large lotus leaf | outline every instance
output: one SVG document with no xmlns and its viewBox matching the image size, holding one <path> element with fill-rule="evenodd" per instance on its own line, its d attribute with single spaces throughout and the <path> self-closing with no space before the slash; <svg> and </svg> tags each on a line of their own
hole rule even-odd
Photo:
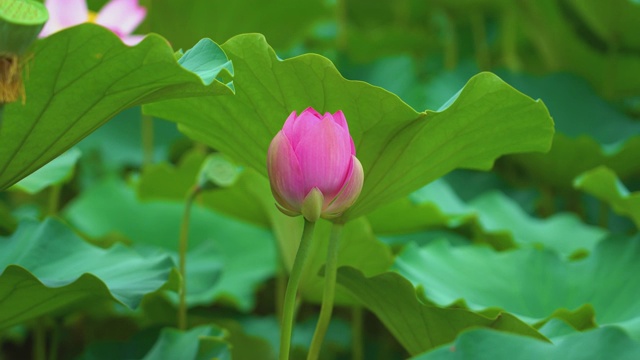
<svg viewBox="0 0 640 360">
<path fill-rule="evenodd" d="M 362 193 L 352 208 L 345 213 L 344 218 L 354 218 L 410 192 L 458 167 L 488 170 L 496 158 L 504 154 L 548 150 L 553 132 L 553 123 L 543 103 L 534 101 L 513 89 L 491 73 L 483 73 L 476 76 L 440 111 L 417 112 L 391 93 L 365 83 L 345 80 L 329 60 L 313 53 L 281 61 L 260 35 L 242 35 L 233 38 L 222 46 L 234 65 L 236 93 L 234 97 L 200 99 L 194 98 L 156 103 L 142 108 L 149 114 L 179 122 L 181 130 L 194 139 L 204 142 L 266 175 L 265 159 L 269 143 L 291 111 L 301 111 L 310 106 L 321 112 L 344 111 L 366 175 Z"/>
<path fill-rule="evenodd" d="M 330 17 L 332 13 L 326 2 L 321 0 L 309 0 L 305 1 L 289 0 L 281 0 L 277 3 L 272 3 L 261 0 L 228 1 L 220 0 L 191 0 L 187 2 L 179 0 L 164 0 L 155 2 L 150 7 L 147 19 L 150 30 L 164 36 L 177 48 L 190 46 L 195 42 L 204 37 L 212 37 L 214 41 L 221 43 L 233 36 L 243 33 L 263 33 L 277 49 L 287 49 L 297 41 L 302 40 L 306 33 L 310 31 L 315 23 L 325 17 Z"/>
<path fill-rule="evenodd" d="M 408 279 L 424 288 L 425 295 L 437 304 L 444 305 L 463 299 L 469 308 L 475 310 L 498 307 L 534 324 L 540 323 L 561 309 L 574 311 L 589 303 L 595 311 L 595 323 L 600 324 L 615 324 L 625 328 L 633 337 L 640 338 L 640 304 L 636 301 L 640 293 L 640 286 L 637 274 L 640 269 L 640 235 L 631 238 L 613 236 L 600 242 L 589 257 L 576 261 L 569 261 L 548 250 L 521 249 L 498 253 L 488 248 L 475 246 L 453 247 L 443 242 L 436 242 L 421 248 L 409 245 L 397 258 L 394 267 Z M 590 312 L 582 310 L 585 316 Z"/>
<path fill-rule="evenodd" d="M 226 340 L 227 334 L 225 330 L 212 325 L 202 325 L 183 332 L 174 328 L 164 328 L 158 333 L 157 329 L 149 329 L 136 334 L 128 342 L 97 342 L 90 345 L 87 349 L 78 359 L 83 360 L 134 359 L 148 360 L 177 359 L 191 360 L 230 359 L 230 346 Z"/>
<path fill-rule="evenodd" d="M 76 148 L 72 148 L 50 162 L 14 185 L 11 189 L 16 189 L 24 191 L 30 194 L 34 194 L 39 192 L 52 185 L 61 184 L 69 180 L 73 175 L 76 163 L 81 156 L 81 152 Z"/>
<path fill-rule="evenodd" d="M 598 167 L 579 176 L 574 182 L 575 187 L 592 195 L 599 199 L 608 203 L 617 213 L 630 217 L 639 229 L 640 227 L 640 192 L 629 193 L 628 189 L 621 183 L 614 172 L 605 167 Z"/>
<path fill-rule="evenodd" d="M 410 282 L 397 273 L 389 272 L 367 279 L 362 273 L 353 268 L 343 267 L 338 270 L 338 283 L 343 286 L 359 301 L 377 316 L 410 354 L 415 355 L 433 348 L 453 341 L 459 333 L 472 327 L 488 327 L 529 336 L 544 340 L 546 338 L 511 314 L 501 312 L 489 317 L 461 308 L 444 308 L 421 302 L 416 294 L 416 290 Z"/>
<path fill-rule="evenodd" d="M 546 359 L 550 360 L 575 359 L 592 360 L 609 359 L 632 360 L 640 357 L 640 344 L 632 339 L 623 331 L 615 327 L 605 327 L 582 333 L 576 333 L 554 340 L 552 344 L 527 337 L 484 329 L 479 329 L 465 332 L 450 345 L 444 346 L 431 352 L 414 357 L 412 360 L 463 360 L 487 359 L 504 360 Z"/>
<path fill-rule="evenodd" d="M 276 262 L 274 242 L 270 233 L 265 230 L 218 214 L 194 204 L 191 214 L 189 241 L 189 251 L 187 255 L 187 299 L 190 305 L 210 303 L 214 300 L 226 301 L 243 310 L 250 310 L 255 305 L 254 294 L 255 287 L 274 274 Z M 69 204 L 64 213 L 66 218 L 81 231 L 93 237 L 100 237 L 116 233 L 124 236 L 137 246 L 158 248 L 177 257 L 180 223 L 184 207 L 183 203 L 172 201 L 152 201 L 142 202 L 137 199 L 134 191 L 122 182 L 111 180 L 90 188 Z"/>
<path fill-rule="evenodd" d="M 521 154 L 508 157 L 517 162 L 521 172 L 525 172 L 525 177 L 543 185 L 549 185 L 566 191 L 570 190 L 573 179 L 583 172 L 600 165 L 610 166 L 623 178 L 640 172 L 640 163 L 636 160 L 640 147 L 640 124 L 603 99 L 583 78 L 565 73 L 555 73 L 544 76 L 533 76 L 524 74 L 499 71 L 498 74 L 507 82 L 529 96 L 542 99 L 554 118 L 556 132 L 550 152 L 546 154 Z M 475 71 L 475 67 L 465 62 L 451 72 L 442 72 L 428 82 L 426 89 L 430 103 L 446 98 L 445 94 L 462 85 L 467 77 Z M 576 103 L 576 97 L 583 100 Z"/>
<path fill-rule="evenodd" d="M 231 89 L 217 81 L 207 87 L 199 76 L 178 64 L 171 49 L 163 38 L 152 34 L 135 47 L 127 47 L 110 31 L 97 25 L 85 24 L 55 34 L 37 43 L 33 51 L 33 60 L 27 64 L 29 77 L 26 82 L 26 104 L 16 102 L 5 106 L 4 119 L 0 133 L 0 190 L 8 187 L 65 151 L 125 108 L 158 100 L 194 96 L 208 98 L 214 95 L 232 94 Z M 212 56 L 226 62 L 226 57 L 218 46 L 206 48 Z"/>
<path fill-rule="evenodd" d="M 573 179 L 581 173 L 600 165 L 606 165 L 613 168 L 620 176 L 625 177 L 640 171 L 640 165 L 635 159 L 640 147 L 640 124 L 631 117 L 622 112 L 606 101 L 582 78 L 565 73 L 555 73 L 544 76 L 533 76 L 521 73 L 498 71 L 498 75 L 510 84 L 529 96 L 542 99 L 554 118 L 556 133 L 551 150 L 548 154 L 524 154 L 512 156 L 526 172 L 526 176 L 545 185 L 550 185 L 569 191 Z M 453 71 L 440 73 L 427 84 L 426 89 L 431 103 L 443 99 L 446 94 L 464 83 L 465 79 L 475 70 L 474 66 L 464 63 Z M 579 102 L 573 101 L 577 98 L 583 99 Z"/>
<path fill-rule="evenodd" d="M 41 223 L 30 221 L 24 221 L 13 235 L 0 241 L 0 268 L 4 269 L 0 276 L 0 328 L 20 323 L 88 300 L 105 299 L 112 299 L 132 308 L 137 307 L 144 295 L 162 288 L 169 280 L 174 263 L 168 255 L 157 253 L 144 257 L 133 251 L 120 245 L 114 246 L 106 250 L 92 246 L 81 239 L 70 229 L 57 221 L 49 219 Z M 175 290 L 177 285 L 174 278 L 167 286 Z"/>
</svg>

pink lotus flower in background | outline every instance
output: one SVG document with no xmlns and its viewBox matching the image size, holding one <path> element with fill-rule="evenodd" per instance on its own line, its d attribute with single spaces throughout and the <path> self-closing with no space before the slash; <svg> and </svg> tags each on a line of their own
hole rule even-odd
<svg viewBox="0 0 640 360">
<path fill-rule="evenodd" d="M 288 117 L 281 131 L 276 134 L 269 147 L 267 161 L 268 172 L 272 191 L 280 210 L 286 214 L 293 216 L 302 214 L 308 221 L 314 221 L 321 217 L 329 219 L 338 217 L 355 202 L 361 191 L 364 177 L 362 165 L 355 155 L 355 147 L 344 115 L 341 110 L 333 114 L 327 113 L 321 115 L 312 108 L 307 108 L 298 117 L 295 111 Z"/>
<path fill-rule="evenodd" d="M 46 0 L 45 5 L 49 12 L 49 20 L 45 25 L 39 36 L 45 37 L 63 29 L 83 23 L 90 22 L 103 26 L 115 33 L 126 45 L 134 45 L 140 42 L 144 36 L 140 35 L 131 35 L 132 33 L 144 19 L 146 15 L 146 9 L 138 5 L 138 0 L 112 0 L 105 5 L 97 14 L 89 11 L 85 0 Z"/>
</svg>

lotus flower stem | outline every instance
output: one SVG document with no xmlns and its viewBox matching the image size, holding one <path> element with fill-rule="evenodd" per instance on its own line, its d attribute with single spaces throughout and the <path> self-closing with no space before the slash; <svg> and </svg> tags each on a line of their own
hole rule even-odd
<svg viewBox="0 0 640 360">
<path fill-rule="evenodd" d="M 476 56 L 476 60 L 481 70 L 489 70 L 491 63 L 489 48 L 486 38 L 486 27 L 484 15 L 480 12 L 474 12 L 471 16 L 471 25 L 473 33 L 474 44 L 474 48 Z"/>
<path fill-rule="evenodd" d="M 57 215 L 60 203 L 60 198 L 62 190 L 62 184 L 54 184 L 49 187 L 48 211 L 47 215 L 52 217 Z"/>
<path fill-rule="evenodd" d="M 44 317 L 40 317 L 36 321 L 34 332 L 33 353 L 33 359 L 38 360 L 46 360 L 46 330 L 44 321 Z"/>
<path fill-rule="evenodd" d="M 275 297 L 276 315 L 279 322 L 282 327 L 283 314 L 284 302 L 284 296 L 286 289 L 286 271 L 283 264 L 281 259 L 278 265 L 278 270 L 276 274 L 276 291 Z"/>
<path fill-rule="evenodd" d="M 154 152 L 154 125 L 153 118 L 148 115 L 142 114 L 141 123 L 141 137 L 143 156 L 143 167 L 153 164 Z"/>
<path fill-rule="evenodd" d="M 178 325 L 179 330 L 186 330 L 187 326 L 186 285 L 186 255 L 188 248 L 188 240 L 190 216 L 191 209 L 193 202 L 200 191 L 200 186 L 193 186 L 189 191 L 186 197 L 185 206 L 181 225 L 179 243 L 179 269 L 182 279 L 179 294 Z"/>
<path fill-rule="evenodd" d="M 305 219 L 303 232 L 301 240 L 290 275 L 285 294 L 282 324 L 281 323 L 280 351 L 279 360 L 288 360 L 293 326 L 295 308 L 297 292 L 305 262 L 309 252 L 315 226 L 315 222 L 312 222 Z"/>
<path fill-rule="evenodd" d="M 604 201 L 600 200 L 599 202 L 598 221 L 598 225 L 603 228 L 608 229 L 609 227 L 609 205 Z"/>
<path fill-rule="evenodd" d="M 319 356 L 323 340 L 329 325 L 331 318 L 334 301 L 337 270 L 337 263 L 340 235 L 344 224 L 336 223 L 333 224 L 330 236 L 325 267 L 325 279 L 321 309 L 318 321 L 307 358 L 309 360 L 317 360 Z"/>
<path fill-rule="evenodd" d="M 363 337 L 363 310 L 361 306 L 354 306 L 352 309 L 352 317 L 351 321 L 352 331 L 352 360 L 364 360 Z"/>
</svg>

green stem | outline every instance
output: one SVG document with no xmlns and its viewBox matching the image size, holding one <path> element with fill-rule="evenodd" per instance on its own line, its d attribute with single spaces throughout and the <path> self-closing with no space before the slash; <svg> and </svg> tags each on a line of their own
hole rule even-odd
<svg viewBox="0 0 640 360">
<path fill-rule="evenodd" d="M 323 340 L 330 322 L 332 313 L 335 294 L 335 290 L 337 271 L 337 266 L 339 243 L 340 236 L 343 224 L 334 223 L 330 236 L 325 269 L 325 278 L 323 296 L 320 314 L 307 359 L 312 360 L 318 360 Z"/>
<path fill-rule="evenodd" d="M 609 208 L 608 204 L 604 201 L 600 200 L 599 204 L 598 225 L 603 228 L 608 228 L 609 224 Z"/>
<path fill-rule="evenodd" d="M 550 187 L 540 187 L 541 200 L 539 208 L 539 212 L 540 217 L 545 218 L 550 216 L 556 212 L 555 205 L 555 199 L 553 191 Z"/>
<path fill-rule="evenodd" d="M 518 21 L 517 14 L 513 6 L 512 6 L 504 11 L 501 18 L 502 54 L 504 63 L 508 69 L 515 72 L 521 69 L 517 48 L 518 34 Z"/>
<path fill-rule="evenodd" d="M 4 116 L 4 104 L 2 103 L 0 103 L 0 132 L 2 129 L 3 122 Z"/>
<path fill-rule="evenodd" d="M 153 163 L 154 153 L 154 128 L 153 117 L 143 114 L 141 122 L 141 137 L 143 152 L 143 168 Z"/>
<path fill-rule="evenodd" d="M 339 51 L 343 52 L 347 50 L 348 45 L 348 41 L 347 28 L 349 22 L 347 18 L 347 9 L 346 0 L 337 0 L 336 11 L 336 20 L 337 28 L 336 43 L 336 47 Z"/>
<path fill-rule="evenodd" d="M 281 329 L 280 348 L 279 360 L 289 360 L 289 355 L 294 316 L 297 291 L 300 281 L 304 264 L 309 252 L 315 225 L 316 224 L 305 219 L 303 233 L 301 239 L 290 275 L 285 295 L 283 313 L 283 317 Z"/>
<path fill-rule="evenodd" d="M 179 270 L 182 277 L 179 300 L 178 321 L 178 328 L 181 330 L 186 330 L 187 324 L 186 287 L 186 255 L 188 248 L 189 221 L 192 204 L 201 189 L 195 185 L 189 191 L 186 198 L 180 232 L 179 249 Z"/>
<path fill-rule="evenodd" d="M 457 65 L 458 59 L 458 38 L 455 21 L 453 17 L 449 13 L 445 12 L 446 20 L 445 39 L 444 60 L 444 64 L 446 69 L 450 70 L 454 69 Z"/>
<path fill-rule="evenodd" d="M 46 331 L 43 317 L 36 320 L 35 330 L 34 328 L 33 359 L 36 360 L 46 360 Z"/>
<path fill-rule="evenodd" d="M 362 307 L 358 306 L 354 306 L 352 309 L 352 360 L 364 360 L 363 337 L 363 311 Z"/>
<path fill-rule="evenodd" d="M 612 36 L 608 37 L 607 41 L 608 47 L 606 55 L 605 70 L 603 73 L 603 91 L 604 97 L 610 100 L 615 97 L 619 63 L 620 53 L 620 42 L 617 34 L 623 32 L 620 26 L 620 22 L 614 22 L 613 27 Z M 623 7 L 617 6 L 613 6 L 611 10 L 612 19 L 620 19 L 625 15 L 620 12 Z"/>
<path fill-rule="evenodd" d="M 606 57 L 606 70 L 602 73 L 604 74 L 603 83 L 603 93 L 606 99 L 610 99 L 614 98 L 615 92 L 618 65 L 619 51 L 618 41 L 614 40 L 610 42 Z"/>
<path fill-rule="evenodd" d="M 48 208 L 47 215 L 51 217 L 56 216 L 58 212 L 60 202 L 60 198 L 62 187 L 61 183 L 50 186 L 49 191 Z"/>
<path fill-rule="evenodd" d="M 489 69 L 490 65 L 490 57 L 488 45 L 486 39 L 486 28 L 485 21 L 484 17 L 482 13 L 478 11 L 474 11 L 471 15 L 471 25 L 473 33 L 474 45 L 475 45 L 476 57 L 480 70 L 485 70 Z"/>
<path fill-rule="evenodd" d="M 276 291 L 275 297 L 276 315 L 282 327 L 283 310 L 284 306 L 284 297 L 286 289 L 286 279 L 285 270 L 281 260 L 279 262 L 278 271 L 276 275 L 276 287 L 275 291 Z"/>
<path fill-rule="evenodd" d="M 49 352 L 49 360 L 57 360 L 58 356 L 59 347 L 60 339 L 60 331 L 61 333 L 60 326 L 61 326 L 59 322 L 58 321 L 54 321 L 52 334 L 50 347 Z"/>
</svg>

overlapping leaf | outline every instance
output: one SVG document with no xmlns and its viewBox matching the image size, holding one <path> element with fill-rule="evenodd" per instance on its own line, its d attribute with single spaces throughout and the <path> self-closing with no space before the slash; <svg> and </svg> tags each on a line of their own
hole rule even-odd
<svg viewBox="0 0 640 360">
<path fill-rule="evenodd" d="M 77 161 L 81 155 L 81 151 L 76 148 L 72 148 L 44 166 L 20 181 L 13 186 L 13 189 L 18 189 L 26 192 L 30 194 L 35 194 L 50 186 L 63 183 L 71 178 L 74 172 L 75 166 Z"/>
<path fill-rule="evenodd" d="M 186 331 L 181 331 L 176 329 L 168 328 L 163 330 L 158 340 L 143 359 L 146 360 L 175 358 L 200 360 L 215 359 L 231 359 L 229 344 L 223 340 L 227 333 L 222 329 L 211 326 L 199 326 Z"/>
<path fill-rule="evenodd" d="M 202 141 L 241 162 L 251 166 L 266 175 L 265 161 L 268 144 L 290 113 L 311 106 L 321 112 L 343 110 L 346 115 L 366 177 L 362 193 L 354 206 L 345 214 L 345 218 L 354 218 L 412 191 L 457 167 L 489 169 L 496 157 L 504 154 L 547 150 L 553 133 L 553 123 L 543 104 L 532 100 L 511 88 L 493 74 L 484 73 L 475 77 L 439 112 L 418 113 L 392 94 L 364 83 L 344 80 L 327 58 L 311 54 L 281 61 L 260 35 L 236 36 L 222 46 L 234 64 L 236 95 L 223 101 L 213 98 L 203 101 L 195 98 L 157 103 L 144 108 L 147 113 L 179 122 L 183 131 L 194 139 Z"/>
<path fill-rule="evenodd" d="M 522 249 L 499 253 L 483 247 L 471 246 L 454 248 L 443 242 L 435 242 L 420 249 L 414 246 L 408 246 L 396 260 L 395 268 L 409 280 L 423 287 L 427 297 L 438 304 L 448 305 L 462 298 L 469 308 L 477 310 L 493 307 L 499 307 L 535 324 L 546 319 L 561 309 L 574 311 L 589 303 L 595 311 L 595 322 L 600 325 L 615 324 L 624 328 L 635 338 L 640 338 L 640 304 L 636 301 L 640 293 L 640 283 L 636 275 L 640 269 L 640 235 L 630 238 L 613 236 L 599 243 L 589 257 L 578 261 L 569 261 L 550 251 L 531 249 Z M 584 316 L 589 316 L 589 312 L 584 312 Z"/>
<path fill-rule="evenodd" d="M 410 354 L 415 355 L 433 348 L 453 341 L 460 332 L 472 327 L 487 327 L 529 336 L 544 340 L 546 338 L 514 316 L 507 313 L 499 313 L 492 316 L 486 316 L 461 308 L 444 308 L 421 302 L 416 295 L 416 291 L 408 280 L 396 273 L 389 272 L 370 278 L 364 277 L 362 273 L 352 268 L 344 267 L 338 270 L 338 283 L 345 287 L 352 295 L 379 318 Z"/>
<path fill-rule="evenodd" d="M 438 180 L 409 195 L 411 196 L 381 208 L 369 215 L 376 231 L 382 234 L 400 234 L 420 231 L 438 226 L 445 226 L 454 228 L 467 224 L 472 226 L 475 236 L 480 240 L 484 239 L 498 249 L 512 248 L 516 245 L 552 249 L 566 256 L 584 250 L 591 251 L 599 241 L 607 235 L 605 230 L 582 223 L 577 216 L 569 213 L 560 213 L 546 219 L 539 219 L 529 215 L 521 209 L 515 201 L 498 191 L 486 192 L 466 204 L 458 197 L 444 180 Z"/>
<path fill-rule="evenodd" d="M 169 256 L 157 253 L 144 257 L 131 250 L 119 245 L 106 250 L 91 246 L 59 222 L 49 219 L 42 223 L 31 221 L 24 221 L 12 236 L 0 242 L 0 266 L 3 270 L 0 276 L 0 328 L 16 324 L 75 305 L 82 301 L 101 299 L 112 299 L 132 308 L 137 307 L 144 295 L 162 288 L 169 280 L 174 263 Z M 175 277 L 167 286 L 175 290 L 177 286 Z"/>
<path fill-rule="evenodd" d="M 88 24 L 59 32 L 39 42 L 33 51 L 33 61 L 28 64 L 29 76 L 26 85 L 26 104 L 14 103 L 5 106 L 4 119 L 0 133 L 0 190 L 8 187 L 62 153 L 125 108 L 153 101 L 183 97 L 223 95 L 233 93 L 228 87 L 217 81 L 208 86 L 195 74 L 179 65 L 165 40 L 152 34 L 135 47 L 127 47 L 111 32 L 101 27 Z M 207 49 L 219 56 L 220 60 L 226 62 L 224 54 L 218 47 Z"/>
<path fill-rule="evenodd" d="M 628 189 L 621 183 L 614 172 L 605 167 L 599 167 L 583 174 L 574 181 L 574 186 L 608 203 L 618 213 L 630 217 L 639 229 L 640 227 L 640 192 L 629 193 Z"/>
</svg>

